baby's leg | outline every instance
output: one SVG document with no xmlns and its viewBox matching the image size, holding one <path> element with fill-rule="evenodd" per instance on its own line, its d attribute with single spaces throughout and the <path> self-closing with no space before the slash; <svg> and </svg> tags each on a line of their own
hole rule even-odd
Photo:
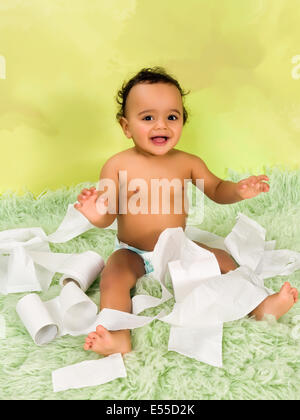
<svg viewBox="0 0 300 420">
<path fill-rule="evenodd" d="M 269 314 L 273 315 L 278 319 L 287 312 L 298 300 L 298 291 L 296 288 L 292 288 L 289 282 L 285 282 L 281 288 L 279 292 L 269 296 L 254 309 L 249 315 L 254 316 L 256 320 L 261 320 L 265 314 Z"/>
<path fill-rule="evenodd" d="M 230 271 L 235 270 L 238 266 L 237 264 L 231 256 L 226 251 L 216 248 L 211 248 L 203 244 L 196 241 L 192 241 L 194 242 L 198 245 L 208 250 L 214 254 L 217 260 L 222 274 L 224 274 Z"/>
<path fill-rule="evenodd" d="M 144 263 L 143 259 L 133 251 L 125 249 L 121 249 L 114 252 L 109 258 L 101 274 L 100 289 L 100 311 L 104 308 L 114 309 L 126 312 L 131 312 L 131 303 L 130 290 L 135 286 L 137 279 L 145 274 Z M 100 354 L 107 355 L 115 353 L 126 353 L 131 351 L 131 345 L 130 330 L 109 331 L 99 324 L 95 332 L 91 332 L 87 337 L 85 342 L 84 349 L 94 351 Z"/>
</svg>

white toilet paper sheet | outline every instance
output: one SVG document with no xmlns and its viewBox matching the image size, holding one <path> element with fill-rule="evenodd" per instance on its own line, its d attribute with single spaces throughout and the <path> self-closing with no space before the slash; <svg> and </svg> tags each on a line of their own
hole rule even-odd
<svg viewBox="0 0 300 420">
<path fill-rule="evenodd" d="M 166 274 L 170 275 L 173 283 L 175 304 L 170 314 L 166 315 L 162 313 L 155 317 L 171 325 L 169 344 L 168 348 L 214 366 L 222 366 L 222 323 L 241 318 L 251 311 L 273 291 L 264 287 L 263 279 L 277 274 L 286 275 L 300 268 L 300 254 L 292 251 L 284 250 L 274 250 L 275 241 L 265 241 L 265 231 L 260 225 L 243 214 L 238 214 L 236 226 L 225 239 L 191 226 L 187 227 L 185 232 L 180 228 L 166 229 L 160 236 L 151 257 L 154 271 L 151 275 L 161 283 L 162 295 L 160 299 L 146 295 L 138 295 L 133 298 L 133 314 L 106 309 L 96 315 L 94 306 L 77 293 L 80 289 L 72 283 L 66 284 L 64 300 L 61 296 L 54 299 L 55 303 L 43 302 L 43 323 L 31 325 L 30 317 L 26 316 L 26 306 L 31 298 L 18 304 L 18 311 L 35 342 L 44 343 L 64 333 L 77 334 L 94 330 L 96 325 L 101 324 L 112 330 L 124 329 L 141 327 L 155 318 L 137 316 L 146 308 L 157 306 L 173 296 L 165 286 Z M 0 232 L 0 244 L 5 242 L 5 252 L 10 252 L 14 257 L 21 256 L 28 272 L 28 278 L 33 269 L 32 261 L 45 270 L 49 269 L 55 271 L 46 256 L 48 241 L 58 242 L 69 239 L 93 227 L 73 206 L 69 205 L 67 214 L 57 231 L 46 237 L 38 227 L 30 232 L 16 230 Z M 217 262 L 213 254 L 193 243 L 193 239 L 211 246 L 221 248 L 230 252 L 241 266 L 237 270 L 221 275 Z M 76 325 L 78 310 L 87 313 L 87 321 L 80 315 L 83 323 Z M 6 278 L 6 292 L 12 288 L 11 273 Z M 72 293 L 76 290 L 78 301 L 72 299 Z M 50 312 L 59 316 L 47 318 Z M 20 236 L 18 244 L 15 236 L 18 232 Z M 44 288 L 49 284 L 49 280 L 43 282 Z M 36 307 L 42 306 L 36 303 Z"/>
<path fill-rule="evenodd" d="M 93 386 L 100 385 L 120 377 L 127 377 L 126 371 L 121 354 L 120 353 L 116 353 L 102 359 L 86 361 L 59 369 L 52 372 L 53 392 L 63 391 L 69 389 L 75 389 L 87 386 Z"/>
<path fill-rule="evenodd" d="M 47 290 L 55 273 L 64 273 L 60 280 L 61 284 L 68 278 L 75 279 L 84 291 L 88 289 L 104 267 L 104 260 L 100 255 L 93 251 L 88 251 L 76 254 L 56 253 L 51 252 L 49 242 L 57 243 L 67 241 L 94 227 L 89 221 L 70 204 L 65 217 L 58 229 L 53 233 L 47 236 L 40 227 L 12 229 L 0 232 L 0 293 L 4 294 L 31 291 L 43 291 Z"/>
</svg>

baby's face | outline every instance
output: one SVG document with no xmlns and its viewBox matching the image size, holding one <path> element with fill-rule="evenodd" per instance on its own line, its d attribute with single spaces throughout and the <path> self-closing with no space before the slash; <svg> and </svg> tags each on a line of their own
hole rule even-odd
<svg viewBox="0 0 300 420">
<path fill-rule="evenodd" d="M 143 83 L 134 86 L 130 91 L 127 98 L 125 111 L 126 117 L 121 119 L 120 123 L 126 136 L 133 139 L 136 149 L 147 155 L 164 155 L 176 145 L 180 138 L 183 126 L 183 109 L 181 95 L 178 89 L 173 84 L 157 83 L 153 84 Z M 163 137 L 167 137 L 166 141 Z"/>
</svg>

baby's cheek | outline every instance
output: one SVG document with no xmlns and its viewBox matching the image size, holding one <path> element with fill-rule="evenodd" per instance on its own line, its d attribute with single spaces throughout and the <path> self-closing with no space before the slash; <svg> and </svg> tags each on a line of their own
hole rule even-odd
<svg viewBox="0 0 300 420">
<path fill-rule="evenodd" d="M 149 127 L 141 125 L 143 126 L 140 127 L 139 134 L 144 137 L 148 137 L 149 133 Z"/>
</svg>

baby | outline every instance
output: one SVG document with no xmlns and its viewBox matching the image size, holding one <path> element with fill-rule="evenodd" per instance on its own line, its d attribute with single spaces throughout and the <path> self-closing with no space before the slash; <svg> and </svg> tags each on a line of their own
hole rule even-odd
<svg viewBox="0 0 300 420">
<path fill-rule="evenodd" d="M 130 290 L 136 285 L 137 279 L 153 270 L 151 262 L 144 256 L 145 252 L 152 251 L 160 235 L 165 229 L 179 227 L 185 229 L 188 210 L 186 203 L 186 180 L 199 187 L 199 180 L 204 180 L 204 193 L 212 200 L 221 204 L 228 204 L 251 198 L 269 191 L 268 177 L 264 175 L 249 177 L 236 183 L 223 180 L 211 173 L 201 158 L 175 148 L 179 140 L 188 115 L 183 103 L 183 98 L 186 94 L 181 88 L 178 82 L 161 67 L 143 69 L 126 83 L 118 93 L 117 100 L 121 107 L 116 117 L 125 135 L 133 140 L 134 146 L 111 157 L 103 166 L 100 176 L 99 190 L 92 188 L 82 190 L 74 207 L 79 211 L 94 225 L 100 228 L 108 227 L 117 217 L 118 227 L 115 250 L 108 259 L 101 274 L 100 291 L 100 309 L 107 308 L 131 312 L 131 303 Z M 131 343 L 130 330 L 109 331 L 100 325 L 85 338 L 84 349 L 105 355 L 119 352 L 123 354 L 131 351 Z M 298 291 L 286 281 L 279 292 L 269 296 L 249 314 L 260 320 L 266 314 L 273 314 L 277 319 L 287 312 L 298 299 Z M 220 267 L 221 274 L 236 269 L 237 265 L 231 256 L 223 250 L 211 248 L 194 241 L 198 245 L 214 253 Z M 159 187 L 164 185 L 163 180 L 173 187 L 163 191 Z"/>
</svg>

